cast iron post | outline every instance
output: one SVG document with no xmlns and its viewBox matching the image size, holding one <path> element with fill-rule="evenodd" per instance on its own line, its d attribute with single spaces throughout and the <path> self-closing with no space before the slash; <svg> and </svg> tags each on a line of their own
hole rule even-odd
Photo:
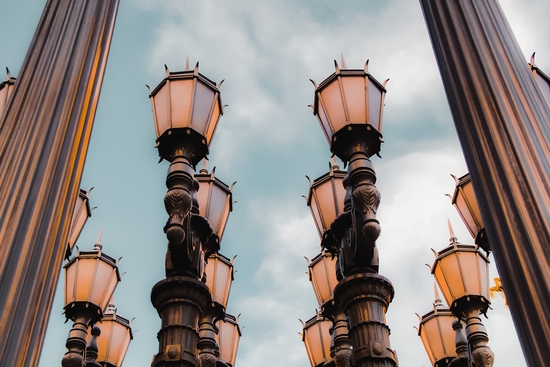
<svg viewBox="0 0 550 367">
<path fill-rule="evenodd" d="M 546 365 L 550 342 L 550 224 L 550 111 L 542 93 L 536 83 L 499 5 L 496 0 L 475 1 L 469 0 L 420 0 L 447 96 L 488 236 L 507 297 L 519 339 L 529 367 Z"/>
<path fill-rule="evenodd" d="M 0 366 L 33 366 L 37 364 L 55 290 L 67 243 L 70 222 L 77 196 L 113 32 L 119 0 L 48 0 L 17 80 L 10 102 L 0 124 L 0 254 Z"/>
</svg>

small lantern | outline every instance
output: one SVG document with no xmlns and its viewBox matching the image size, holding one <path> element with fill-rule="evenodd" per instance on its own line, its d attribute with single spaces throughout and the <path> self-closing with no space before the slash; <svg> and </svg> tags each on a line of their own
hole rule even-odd
<svg viewBox="0 0 550 367">
<path fill-rule="evenodd" d="M 309 262 L 308 269 L 309 279 L 312 283 L 319 305 L 322 306 L 333 299 L 334 295 L 334 289 L 338 283 L 336 275 L 336 268 L 337 258 L 324 250 L 320 254 L 313 258 L 311 262 Z"/>
<path fill-rule="evenodd" d="M 329 320 L 324 318 L 318 311 L 315 316 L 303 323 L 302 338 L 310 361 L 311 367 L 320 367 L 331 358 L 330 355 L 330 349 L 332 337 L 330 331 L 332 324 Z"/>
<path fill-rule="evenodd" d="M 121 367 L 129 345 L 133 337 L 131 325 L 131 321 L 117 314 L 113 304 L 111 302 L 106 309 L 100 325 L 101 333 L 97 339 L 98 349 L 98 353 L 97 362 L 106 367 Z M 87 339 L 91 339 L 90 335 Z"/>
<path fill-rule="evenodd" d="M 9 68 L 6 68 L 6 79 L 0 83 L 0 119 L 1 119 L 8 105 L 9 100 L 13 91 L 16 79 L 10 76 Z"/>
<path fill-rule="evenodd" d="M 208 257 L 207 263 L 205 268 L 206 278 L 206 284 L 210 290 L 213 301 L 218 303 L 225 308 L 227 304 L 231 286 L 233 279 L 233 263 L 234 259 L 230 260 L 224 256 L 218 253 L 214 253 Z"/>
<path fill-rule="evenodd" d="M 79 191 L 79 195 L 76 202 L 71 221 L 68 243 L 65 257 L 67 260 L 71 256 L 72 250 L 87 220 L 92 214 L 92 209 L 89 202 L 89 193 L 94 188 L 90 188 L 87 192 L 81 189 Z"/>
<path fill-rule="evenodd" d="M 320 237 L 321 239 L 324 233 L 330 226 L 337 216 L 343 212 L 344 206 L 344 200 L 346 191 L 342 183 L 347 172 L 339 170 L 339 166 L 335 164 L 333 165 L 329 164 L 329 172 L 311 182 L 309 192 L 307 199 L 307 205 L 309 206 Z"/>
<path fill-rule="evenodd" d="M 218 332 L 215 337 L 215 339 L 219 346 L 220 358 L 231 366 L 235 366 L 239 340 L 242 335 L 238 323 L 238 316 L 236 319 L 233 315 L 226 314 L 224 319 L 217 322 Z"/>
<path fill-rule="evenodd" d="M 159 154 L 164 159 L 171 161 L 173 157 L 173 149 L 185 146 L 185 150 L 192 150 L 190 158 L 194 166 L 206 156 L 219 119 L 224 112 L 219 89 L 221 81 L 218 85 L 198 72 L 198 62 L 194 69 L 180 72 L 170 72 L 166 66 L 166 77 L 150 94 L 153 110 Z"/>
<path fill-rule="evenodd" d="M 436 258 L 431 269 L 437 283 L 442 292 L 444 297 L 452 312 L 458 317 L 467 309 L 479 309 L 481 313 L 485 313 L 489 306 L 489 269 L 488 271 L 489 260 L 473 245 L 467 245 L 458 243 L 451 229 L 451 244 L 440 252 L 434 252 Z"/>
<path fill-rule="evenodd" d="M 65 272 L 65 304 L 64 308 L 66 317 L 72 319 L 77 316 L 82 312 L 87 313 L 90 318 L 92 324 L 100 320 L 103 315 L 103 311 L 106 307 L 117 285 L 121 278 L 118 268 L 118 261 L 101 252 L 102 247 L 99 240 L 92 251 L 81 251 L 64 266 Z"/>
<path fill-rule="evenodd" d="M 215 166 L 210 175 L 204 166 L 199 174 L 195 174 L 195 178 L 199 183 L 199 189 L 196 194 L 199 207 L 199 214 L 207 219 L 214 232 L 218 237 L 221 240 L 229 215 L 232 210 L 232 190 L 234 183 L 229 187 L 224 183 L 215 177 Z"/>
<path fill-rule="evenodd" d="M 435 366 L 447 367 L 450 361 L 456 356 L 455 335 L 452 325 L 456 319 L 450 310 L 440 303 L 434 305 L 433 310 L 427 313 L 420 318 L 420 322 L 417 330 L 432 365 Z"/>
<path fill-rule="evenodd" d="M 342 58 L 342 70 L 335 60 L 336 72 L 330 76 L 316 87 L 313 111 L 317 117 L 332 151 L 345 162 L 349 161 L 349 156 L 359 143 L 369 156 L 379 153 L 380 149 L 384 100 L 386 91 L 385 87 L 386 81 L 382 84 L 372 77 L 368 70 L 368 60 L 363 69 L 346 69 L 345 63 Z"/>
<path fill-rule="evenodd" d="M 537 84 L 542 92 L 547 103 L 550 105 L 550 76 L 547 75 L 535 65 L 535 53 L 533 53 L 529 64 L 532 74 L 535 79 Z"/>
<path fill-rule="evenodd" d="M 484 227 L 484 226 L 480 210 L 475 195 L 469 172 L 463 176 L 457 179 L 454 175 L 450 175 L 455 179 L 455 190 L 452 196 L 452 202 L 467 228 L 475 240 L 479 233 Z"/>
</svg>

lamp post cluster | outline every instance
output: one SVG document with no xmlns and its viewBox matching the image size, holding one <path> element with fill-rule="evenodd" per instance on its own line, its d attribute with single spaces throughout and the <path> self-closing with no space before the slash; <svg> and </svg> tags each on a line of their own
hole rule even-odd
<svg viewBox="0 0 550 367">
<path fill-rule="evenodd" d="M 118 261 L 103 253 L 101 242 L 101 231 L 92 251 L 78 251 L 74 257 L 70 258 L 74 246 L 87 220 L 91 216 L 92 210 L 89 203 L 89 195 L 89 191 L 80 190 L 72 217 L 66 253 L 67 262 L 64 266 L 65 277 L 64 312 L 67 319 L 73 320 L 73 326 L 66 342 L 67 351 L 63 358 L 61 363 L 63 367 L 121 367 L 128 347 L 133 337 L 130 321 L 117 314 L 113 301 L 113 297 L 116 286 L 121 279 L 118 267 Z M 96 324 L 101 322 L 101 328 Z"/>
<path fill-rule="evenodd" d="M 436 299 L 433 310 L 420 317 L 420 323 L 417 329 L 433 367 L 450 366 L 457 367 L 462 366 L 491 367 L 495 357 L 488 345 L 488 335 L 479 314 L 485 314 L 489 307 L 489 274 L 488 270 L 490 247 L 469 175 L 467 174 L 459 178 L 454 177 L 456 186 L 451 200 L 477 245 L 467 245 L 457 242 L 449 222 L 449 229 L 451 234 L 450 245 L 438 252 L 434 251 L 436 258 L 430 269 L 449 307 L 444 306 L 438 295 L 437 288 L 435 288 Z M 487 256 L 480 252 L 480 248 L 486 252 Z M 465 328 L 465 336 L 461 330 Z"/>
<path fill-rule="evenodd" d="M 159 352 L 154 356 L 152 366 L 157 367 L 196 366 L 199 362 L 204 367 L 213 367 L 220 364 L 234 366 L 240 333 L 237 318 L 225 313 L 233 274 L 233 262 L 219 253 L 221 240 L 232 206 L 232 189 L 214 176 L 214 168 L 210 174 L 204 167 L 195 175 L 195 166 L 206 157 L 219 119 L 223 112 L 220 91 L 221 82 L 217 84 L 198 72 L 198 62 L 194 69 L 171 73 L 166 66 L 166 76 L 150 94 L 153 110 L 159 156 L 170 163 L 166 180 L 167 192 L 163 201 L 169 218 L 164 228 L 168 241 L 165 269 L 166 278 L 158 282 L 152 289 L 151 300 L 162 321 L 161 329 L 158 334 Z"/>
<path fill-rule="evenodd" d="M 380 225 L 376 217 L 381 195 L 375 185 L 376 177 L 370 157 L 379 153 L 382 139 L 382 120 L 386 82 L 380 84 L 368 71 L 368 60 L 363 69 L 347 69 L 342 57 L 341 66 L 335 61 L 336 71 L 319 85 L 312 81 L 315 87 L 315 102 L 312 106 L 329 144 L 331 152 L 348 165 L 348 172 L 343 172 L 333 165 L 329 173 L 313 181 L 310 186 L 308 203 L 320 235 L 323 252 L 310 263 L 309 272 L 321 309 L 321 314 L 332 321 L 332 327 L 324 326 L 319 314 L 304 324 L 303 338 L 313 366 L 321 365 L 320 355 L 328 359 L 329 354 L 337 366 L 397 366 L 397 355 L 391 348 L 389 340 L 390 329 L 385 322 L 385 314 L 394 294 L 393 286 L 389 280 L 378 274 L 378 252 L 376 248 L 376 241 L 380 233 Z M 327 336 L 323 332 L 315 346 L 310 336 L 315 328 L 319 331 L 331 329 L 333 352 L 327 351 Z M 320 341 L 324 341 L 325 352 L 314 352 L 321 349 Z M 327 270 L 335 266 L 333 275 Z"/>
</svg>

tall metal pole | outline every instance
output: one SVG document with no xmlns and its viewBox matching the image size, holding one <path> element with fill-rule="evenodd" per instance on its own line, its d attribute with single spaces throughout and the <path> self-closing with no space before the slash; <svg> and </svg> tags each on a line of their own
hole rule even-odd
<svg viewBox="0 0 550 367">
<path fill-rule="evenodd" d="M 37 364 L 68 237 L 69 227 L 78 191 L 113 32 L 119 0 L 48 0 L 25 59 L 0 128 L 0 266 L 0 366 L 33 366 Z"/>
<path fill-rule="evenodd" d="M 545 366 L 550 348 L 550 210 L 550 110 L 532 75 L 499 5 L 496 0 L 420 0 L 445 89 L 485 225 L 525 357 L 529 366 Z"/>
</svg>

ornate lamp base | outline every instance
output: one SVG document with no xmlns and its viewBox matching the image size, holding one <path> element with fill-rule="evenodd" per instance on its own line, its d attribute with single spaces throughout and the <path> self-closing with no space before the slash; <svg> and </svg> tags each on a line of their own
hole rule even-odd
<svg viewBox="0 0 550 367">
<path fill-rule="evenodd" d="M 398 365 L 396 353 L 391 348 L 389 339 L 390 329 L 385 323 L 385 313 L 394 296 L 394 290 L 390 280 L 380 275 L 372 273 L 361 273 L 348 276 L 341 281 L 335 288 L 335 299 L 343 308 L 348 317 L 350 339 L 353 346 L 353 358 L 357 367 L 394 367 Z"/>
<path fill-rule="evenodd" d="M 207 285 L 193 278 L 181 276 L 173 276 L 160 281 L 152 288 L 151 299 L 153 305 L 157 310 L 162 321 L 161 329 L 158 334 L 159 346 L 159 353 L 154 356 L 152 367 L 195 367 L 197 360 L 198 322 L 201 314 L 211 302 L 211 298 Z"/>
</svg>

